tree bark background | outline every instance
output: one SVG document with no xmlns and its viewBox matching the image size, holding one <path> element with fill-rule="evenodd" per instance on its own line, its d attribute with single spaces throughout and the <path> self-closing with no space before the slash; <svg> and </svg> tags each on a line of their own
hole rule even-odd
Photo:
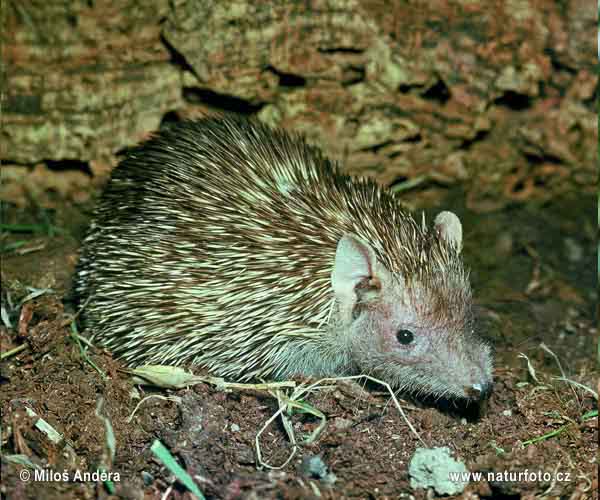
<svg viewBox="0 0 600 500">
<path fill-rule="evenodd" d="M 542 199 L 574 191 L 595 192 L 597 129 L 595 102 L 597 91 L 595 39 L 597 28 L 596 5 L 583 0 L 488 0 L 484 1 L 444 0 L 401 2 L 378 0 L 273 1 L 268 3 L 244 1 L 216 2 L 207 0 L 31 1 L 7 0 L 2 7 L 2 146 L 3 180 L 1 199 L 22 203 L 24 190 L 33 191 L 43 202 L 45 190 L 52 189 L 73 198 L 93 179 L 104 181 L 117 151 L 142 139 L 168 119 L 194 116 L 211 111 L 241 112 L 275 125 L 301 131 L 354 174 L 369 175 L 388 185 L 407 179 L 425 179 L 432 187 L 463 183 L 470 208 L 480 211 L 495 210 L 514 200 Z"/>
</svg>

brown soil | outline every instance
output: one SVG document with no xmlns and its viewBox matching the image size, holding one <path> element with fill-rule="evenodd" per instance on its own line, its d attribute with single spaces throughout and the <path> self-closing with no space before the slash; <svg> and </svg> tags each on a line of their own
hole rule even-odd
<svg viewBox="0 0 600 500">
<path fill-rule="evenodd" d="M 160 498 L 171 487 L 169 498 L 192 498 L 150 451 L 151 444 L 158 438 L 193 477 L 206 498 L 397 498 L 406 493 L 423 500 L 432 493 L 411 488 L 407 465 L 419 443 L 385 392 L 377 387 L 343 383 L 313 393 L 303 400 L 327 415 L 327 427 L 312 445 L 300 445 L 294 459 L 281 470 L 258 469 L 254 437 L 278 408 L 276 398 L 264 391 L 253 390 L 222 392 L 205 383 L 175 392 L 134 386 L 122 365 L 102 349 L 90 348 L 88 354 L 106 378 L 85 361 L 71 333 L 70 281 L 86 216 L 59 215 L 57 224 L 70 220 L 70 232 L 58 236 L 6 237 L 3 244 L 19 238 L 28 243 L 2 256 L 2 304 L 11 327 L 0 326 L 2 353 L 23 345 L 22 350 L 3 359 L 1 364 L 2 454 L 2 498 L 108 498 L 106 483 L 62 478 L 103 466 L 119 475 L 112 498 Z M 544 208 L 544 216 L 527 209 L 487 217 L 480 225 L 468 223 L 466 258 L 473 268 L 473 280 L 481 311 L 482 327 L 492 336 L 497 350 L 494 393 L 484 407 L 455 408 L 452 404 L 401 402 L 408 418 L 428 447 L 448 446 L 471 472 L 493 473 L 495 477 L 472 482 L 458 498 L 494 497 L 515 498 L 597 498 L 597 416 L 583 416 L 598 408 L 592 392 L 556 379 L 563 369 L 566 377 L 598 392 L 597 331 L 593 322 L 595 297 L 594 230 L 582 228 L 580 214 L 593 213 L 594 200 L 579 200 L 578 206 L 567 202 Z M 293 449 L 279 418 L 261 435 L 262 458 L 271 465 L 282 464 Z M 317 417 L 297 412 L 291 418 L 296 439 L 300 441 L 319 425 Z M 16 455 L 60 476 L 57 480 L 22 480 L 22 471 L 31 470 L 15 459 Z M 57 445 L 35 426 L 37 419 L 26 412 L 32 410 L 66 438 Z M 116 455 L 110 460 L 105 422 L 97 416 L 98 406 L 115 431 Z M 550 478 L 503 480 L 499 474 L 524 472 L 547 473 Z M 308 470 L 307 462 L 318 455 L 331 474 L 319 477 Z M 142 397 L 151 394 L 179 396 L 179 401 L 154 398 L 144 401 L 131 421 L 127 420 Z M 20 301 L 31 292 L 27 287 L 52 289 L 20 305 Z M 5 222 L 24 216 L 6 209 Z M 526 443 L 554 431 L 561 432 L 533 443 Z M 518 355 L 527 354 L 531 368 Z M 543 342 L 557 359 L 539 344 Z"/>
</svg>

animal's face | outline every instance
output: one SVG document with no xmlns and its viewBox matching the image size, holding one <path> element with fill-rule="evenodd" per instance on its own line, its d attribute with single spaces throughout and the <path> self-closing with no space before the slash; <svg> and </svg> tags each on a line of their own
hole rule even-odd
<svg viewBox="0 0 600 500">
<path fill-rule="evenodd" d="M 490 393 L 492 382 L 492 357 L 490 347 L 476 336 L 472 319 L 470 286 L 458 258 L 450 261 L 456 267 L 430 264 L 426 272 L 408 276 L 399 272 L 392 274 L 378 261 L 372 248 L 365 242 L 351 235 L 346 235 L 339 241 L 332 276 L 332 285 L 339 309 L 339 320 L 344 326 L 354 362 L 365 373 L 381 378 L 397 388 L 428 395 L 474 399 L 481 399 Z M 461 225 L 454 214 L 444 212 L 436 219 L 435 232 L 445 245 L 453 245 L 452 256 L 457 258 L 461 243 Z"/>
<path fill-rule="evenodd" d="M 492 359 L 489 346 L 479 339 L 473 330 L 469 304 L 463 304 L 454 310 L 440 312 L 435 304 L 439 297 L 432 298 L 432 294 L 444 294 L 444 289 L 433 290 L 413 282 L 408 289 L 401 278 L 387 283 L 383 282 L 379 290 L 373 289 L 360 294 L 347 326 L 351 339 L 354 360 L 362 371 L 379 377 L 398 388 L 417 393 L 429 395 L 478 399 L 485 397 L 491 389 L 492 377 Z"/>
</svg>

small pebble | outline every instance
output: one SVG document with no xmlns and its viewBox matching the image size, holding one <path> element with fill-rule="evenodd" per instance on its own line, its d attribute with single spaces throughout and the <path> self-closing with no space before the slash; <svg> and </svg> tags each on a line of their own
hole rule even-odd
<svg viewBox="0 0 600 500">
<path fill-rule="evenodd" d="M 573 263 L 578 263 L 583 259 L 584 255 L 584 251 L 580 244 L 573 238 L 567 237 L 564 241 L 565 248 L 566 252 L 566 256 L 569 261 Z"/>
<path fill-rule="evenodd" d="M 142 471 L 141 474 L 143 481 L 143 482 L 145 486 L 149 486 L 154 482 L 154 478 L 153 475 L 145 471 Z"/>
<path fill-rule="evenodd" d="M 432 487 L 438 495 L 455 495 L 461 493 L 467 485 L 467 482 L 461 480 L 461 474 L 467 474 L 467 469 L 464 463 L 453 458 L 450 449 L 446 447 L 439 447 L 430 449 L 422 448 L 418 448 L 411 459 L 409 466 L 410 484 L 413 489 L 422 488 L 428 488 Z M 452 477 L 453 474 L 457 474 L 457 477 Z"/>
<path fill-rule="evenodd" d="M 326 476 L 328 472 L 327 465 L 323 461 L 321 457 L 317 455 L 313 455 L 311 456 L 305 456 L 302 461 L 300 468 L 302 473 L 307 476 L 310 476 L 314 478 L 320 479 Z"/>
</svg>

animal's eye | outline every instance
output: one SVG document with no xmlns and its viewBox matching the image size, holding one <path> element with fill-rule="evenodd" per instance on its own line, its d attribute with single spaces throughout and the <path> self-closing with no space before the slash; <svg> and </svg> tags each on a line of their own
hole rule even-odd
<svg viewBox="0 0 600 500">
<path fill-rule="evenodd" d="M 413 341 L 414 337 L 413 333 L 410 330 L 402 329 L 397 332 L 397 339 L 400 344 L 407 345 L 411 343 Z"/>
</svg>

